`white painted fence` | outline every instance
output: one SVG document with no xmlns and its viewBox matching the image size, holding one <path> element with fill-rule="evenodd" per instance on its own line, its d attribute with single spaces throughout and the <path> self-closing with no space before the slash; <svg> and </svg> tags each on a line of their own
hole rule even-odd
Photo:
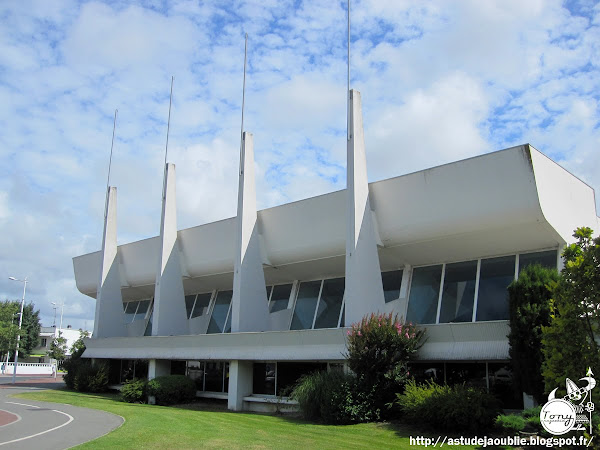
<svg viewBox="0 0 600 450">
<path fill-rule="evenodd" d="M 54 375 L 55 371 L 55 365 L 50 363 L 18 363 L 17 368 L 17 375 L 46 375 L 50 376 Z M 1 373 L 7 375 L 12 375 L 14 370 L 14 362 L 1 362 L 0 365 L 3 369 Z"/>
</svg>

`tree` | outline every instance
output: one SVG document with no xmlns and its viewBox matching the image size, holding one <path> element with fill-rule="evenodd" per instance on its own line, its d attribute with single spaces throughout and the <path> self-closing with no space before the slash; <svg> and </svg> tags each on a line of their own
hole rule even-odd
<svg viewBox="0 0 600 450">
<path fill-rule="evenodd" d="M 71 358 L 80 358 L 86 348 L 84 341 L 84 339 L 89 337 L 89 332 L 80 329 L 80 335 L 78 339 L 72 344 L 71 351 Z"/>
<path fill-rule="evenodd" d="M 0 349 L 4 352 L 9 351 L 13 351 L 16 346 L 16 342 L 18 330 L 21 301 L 8 301 L 0 302 Z M 19 349 L 19 358 L 27 358 L 39 343 L 39 336 L 41 327 L 39 317 L 39 310 L 35 311 L 33 303 L 29 303 L 23 307 L 23 318 L 21 326 Z"/>
<path fill-rule="evenodd" d="M 597 338 L 600 331 L 600 237 L 592 238 L 592 229 L 584 227 L 576 230 L 573 236 L 577 239 L 576 243 L 570 245 L 563 250 L 564 266 L 553 294 L 550 325 L 543 327 L 542 345 L 544 357 L 543 372 L 546 390 L 550 391 L 556 387 L 563 388 L 566 378 L 584 377 L 589 367 L 600 370 L 600 358 Z"/>
<path fill-rule="evenodd" d="M 59 330 L 59 334 L 52 341 L 50 346 L 50 350 L 48 352 L 48 356 L 58 361 L 62 361 L 66 358 L 67 346 L 67 339 L 63 337 L 61 332 Z"/>
<path fill-rule="evenodd" d="M 19 350 L 19 358 L 27 358 L 39 344 L 41 326 L 39 316 L 39 310 L 34 311 L 34 306 L 32 302 L 24 306 L 23 313 L 23 317 Z M 20 302 L 16 302 L 19 306 L 20 309 Z"/>
<path fill-rule="evenodd" d="M 519 278 L 508 286 L 509 298 L 509 312 L 510 332 L 508 336 L 510 348 L 509 352 L 516 384 L 524 392 L 533 396 L 538 403 L 543 403 L 544 381 L 542 374 L 543 353 L 541 349 L 542 335 L 542 327 L 550 325 L 550 302 L 552 291 L 558 280 L 559 276 L 556 269 L 549 269 L 537 264 L 526 267 L 519 275 Z"/>
<path fill-rule="evenodd" d="M 378 315 L 372 314 L 363 318 L 359 323 L 353 324 L 347 338 L 347 359 L 350 369 L 356 374 L 358 390 L 367 401 L 369 409 L 382 417 L 388 415 L 388 409 L 386 405 L 392 402 L 397 392 L 401 392 L 409 377 L 409 362 L 415 358 L 418 350 L 423 344 L 425 331 L 410 323 L 404 323 L 391 313 Z"/>
<path fill-rule="evenodd" d="M 2 360 L 5 360 L 7 351 L 8 352 L 14 351 L 16 343 L 16 339 L 18 327 L 18 317 L 15 324 L 16 315 L 19 310 L 15 302 L 7 300 L 0 302 L 0 352 L 2 355 Z"/>
</svg>

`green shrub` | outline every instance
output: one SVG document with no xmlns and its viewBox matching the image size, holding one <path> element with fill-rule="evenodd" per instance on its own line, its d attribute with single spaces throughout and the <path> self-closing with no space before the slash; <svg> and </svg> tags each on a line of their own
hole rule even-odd
<svg viewBox="0 0 600 450">
<path fill-rule="evenodd" d="M 501 415 L 497 417 L 495 421 L 496 427 L 508 434 L 514 434 L 520 431 L 536 432 L 541 432 L 543 429 L 539 418 L 541 406 L 531 408 L 523 411 L 517 415 Z"/>
<path fill-rule="evenodd" d="M 377 396 L 375 387 L 368 388 L 361 384 L 356 377 L 349 375 L 347 380 L 337 389 L 332 392 L 332 404 L 336 407 L 332 409 L 335 414 L 328 423 L 343 424 L 380 421 L 382 417 L 382 411 L 375 406 Z"/>
<path fill-rule="evenodd" d="M 526 425 L 526 420 L 520 415 L 500 415 L 496 417 L 495 422 L 496 427 L 507 434 L 513 435 L 524 429 Z"/>
<path fill-rule="evenodd" d="M 552 286 L 556 284 L 559 277 L 557 270 L 543 267 L 537 263 L 522 270 L 517 280 L 508 285 L 509 301 L 510 332 L 508 336 L 510 348 L 509 353 L 517 390 L 531 395 L 540 403 L 544 403 L 544 381 L 542 375 L 542 366 L 544 359 L 542 351 L 542 328 L 548 326 L 550 322 L 550 307 L 552 292 Z"/>
<path fill-rule="evenodd" d="M 91 360 L 78 358 L 65 360 L 64 367 L 66 372 L 63 378 L 67 387 L 82 392 L 105 392 L 108 388 L 108 367 L 106 363 L 102 362 L 92 365 Z"/>
<path fill-rule="evenodd" d="M 462 385 L 450 386 L 442 386 L 430 381 L 423 385 L 418 385 L 412 380 L 407 383 L 404 394 L 397 394 L 397 403 L 407 420 L 418 420 L 438 430 L 457 432 L 471 432 L 475 433 L 489 428 L 493 425 L 495 417 L 501 412 L 499 402 L 491 395 L 478 389 Z"/>
<path fill-rule="evenodd" d="M 132 403 L 145 403 L 147 400 L 147 386 L 148 382 L 144 379 L 136 378 L 126 382 L 122 387 L 120 392 L 121 400 L 125 402 Z"/>
<path fill-rule="evenodd" d="M 338 423 L 343 422 L 339 402 L 335 401 L 340 398 L 345 385 L 352 377 L 341 372 L 337 371 L 316 371 L 309 374 L 303 375 L 298 381 L 291 392 L 290 397 L 298 402 L 302 414 L 305 419 L 312 420 L 321 420 L 327 423 Z"/>
<path fill-rule="evenodd" d="M 543 426 L 541 424 L 540 417 L 541 405 L 533 408 L 527 409 L 522 412 L 521 415 L 524 419 L 526 424 L 525 431 L 529 430 L 532 431 L 538 431 L 538 432 L 543 430 Z"/>
<path fill-rule="evenodd" d="M 148 382 L 148 395 L 154 396 L 157 404 L 164 405 L 174 404 L 187 402 L 193 400 L 196 394 L 196 386 L 193 380 L 183 375 L 169 375 L 157 377 Z"/>
<path fill-rule="evenodd" d="M 63 367 L 66 373 L 63 375 L 63 379 L 68 389 L 75 389 L 75 380 L 76 374 L 78 370 L 80 365 L 90 365 L 89 361 L 76 358 L 72 358 L 63 362 Z"/>
<path fill-rule="evenodd" d="M 108 365 L 104 363 L 99 363 L 95 365 L 94 364 L 92 373 L 88 375 L 87 383 L 88 387 L 88 392 L 103 392 L 108 389 L 109 371 Z"/>
<path fill-rule="evenodd" d="M 371 402 L 370 408 L 373 416 L 381 416 L 381 418 L 390 418 L 392 410 L 386 407 L 394 397 L 396 392 L 401 392 L 409 378 L 408 371 L 408 362 L 414 358 L 418 350 L 423 344 L 424 330 L 419 330 L 411 323 L 403 323 L 395 316 L 391 314 L 372 314 L 362 319 L 359 323 L 353 324 L 347 339 L 347 359 L 350 369 L 357 375 L 356 398 L 360 398 L 359 404 L 364 405 L 365 401 Z"/>
<path fill-rule="evenodd" d="M 292 390 L 290 397 L 298 401 L 302 414 L 306 419 L 320 421 L 330 424 L 344 424 L 376 421 L 381 419 L 381 411 L 373 408 L 373 399 L 375 395 L 375 388 L 365 389 L 359 384 L 356 376 L 337 371 L 320 371 L 302 376 Z"/>
</svg>

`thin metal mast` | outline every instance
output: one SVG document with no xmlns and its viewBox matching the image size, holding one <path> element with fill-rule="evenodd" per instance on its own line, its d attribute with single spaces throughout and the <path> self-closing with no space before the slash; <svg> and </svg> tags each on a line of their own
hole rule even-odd
<svg viewBox="0 0 600 450">
<path fill-rule="evenodd" d="M 167 161 L 168 145 L 170 127 L 170 121 L 172 102 L 173 86 L 174 76 L 172 76 L 170 94 L 169 112 L 168 115 L 168 125 L 166 138 L 165 155 L 165 166 Z"/>
<path fill-rule="evenodd" d="M 162 194 L 163 200 L 166 196 L 166 184 L 167 166 L 167 162 L 168 146 L 170 126 L 170 120 L 172 103 L 173 87 L 174 77 L 173 75 L 171 81 L 170 96 L 169 109 L 168 118 L 168 122 L 166 140 L 165 151 L 164 168 L 163 185 Z"/>
<path fill-rule="evenodd" d="M 116 121 L 117 117 L 118 109 L 115 109 L 113 127 L 112 139 L 111 144 L 111 150 L 110 152 L 109 163 L 107 181 L 107 191 L 110 184 L 110 179 L 111 167 L 113 150 L 114 146 L 114 142 L 116 126 Z"/>
<path fill-rule="evenodd" d="M 116 128 L 116 121 L 117 117 L 118 109 L 115 109 L 114 119 L 113 126 L 113 131 L 111 145 L 111 149 L 109 158 L 109 162 L 107 180 L 106 196 L 105 201 L 105 212 L 104 216 L 106 221 L 108 211 L 109 192 L 110 188 L 110 177 L 112 161 L 112 157 L 114 145 L 115 132 Z"/>
<path fill-rule="evenodd" d="M 350 104 L 351 100 L 350 95 L 350 35 L 350 0 L 348 0 L 347 3 L 347 140 L 350 140 L 351 136 L 350 129 Z"/>
<path fill-rule="evenodd" d="M 241 119 L 240 147 L 240 157 L 239 174 L 242 175 L 243 173 L 243 167 L 242 154 L 243 148 L 244 118 L 245 98 L 246 76 L 247 52 L 248 39 L 248 35 L 246 32 L 245 37 L 244 64 L 243 71 L 243 87 Z"/>
</svg>

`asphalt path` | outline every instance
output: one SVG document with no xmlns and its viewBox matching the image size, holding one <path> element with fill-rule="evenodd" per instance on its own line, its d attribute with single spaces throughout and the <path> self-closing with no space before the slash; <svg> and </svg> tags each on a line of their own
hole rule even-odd
<svg viewBox="0 0 600 450">
<path fill-rule="evenodd" d="M 42 402 L 11 397 L 14 394 L 27 391 L 43 389 L 55 389 L 64 387 L 64 383 L 47 378 L 31 377 L 17 377 L 17 383 L 12 385 L 12 377 L 0 377 L 0 450 L 7 449 L 66 449 L 102 436 L 120 426 L 124 421 L 123 417 L 101 411 L 61 404 Z"/>
</svg>

